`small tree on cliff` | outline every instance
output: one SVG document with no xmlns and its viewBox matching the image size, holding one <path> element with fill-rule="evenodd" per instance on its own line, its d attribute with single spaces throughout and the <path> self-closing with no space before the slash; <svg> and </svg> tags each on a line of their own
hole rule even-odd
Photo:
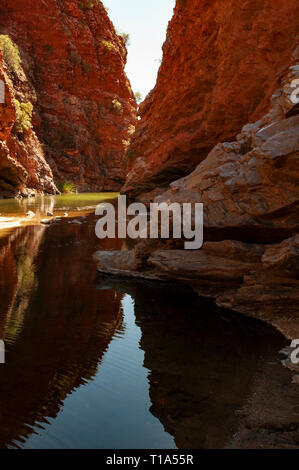
<svg viewBox="0 0 299 470">
<path fill-rule="evenodd" d="M 2 55 L 7 67 L 9 73 L 13 73 L 16 74 L 20 68 L 21 60 L 19 53 L 18 47 L 17 46 L 11 39 L 8 35 L 0 35 L 0 48 L 2 52 Z"/>
<path fill-rule="evenodd" d="M 135 98 L 138 104 L 140 104 L 143 100 L 142 94 L 138 91 L 135 93 Z"/>
<path fill-rule="evenodd" d="M 125 32 L 119 34 L 122 38 L 126 46 L 129 46 L 130 44 L 130 35 L 127 33 L 123 33 Z"/>
</svg>

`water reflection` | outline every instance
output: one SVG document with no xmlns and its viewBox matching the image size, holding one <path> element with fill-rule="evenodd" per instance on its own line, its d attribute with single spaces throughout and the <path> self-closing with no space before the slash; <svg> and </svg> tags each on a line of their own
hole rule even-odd
<svg viewBox="0 0 299 470">
<path fill-rule="evenodd" d="M 1 269 L 0 284 L 0 296 L 1 300 L 0 311 L 0 339 L 5 337 L 6 341 L 14 340 L 23 323 L 23 316 L 29 302 L 31 293 L 37 282 L 36 278 L 34 261 L 37 255 L 39 247 L 44 235 L 45 227 L 39 226 L 34 228 L 30 227 L 25 231 L 21 228 L 16 229 L 6 240 L 1 240 L 0 249 L 0 265 Z"/>
<path fill-rule="evenodd" d="M 267 367 L 270 361 L 281 370 L 277 352 L 286 342 L 280 335 L 258 322 L 243 318 L 221 309 L 216 308 L 212 302 L 201 299 L 190 290 L 169 285 L 104 279 L 97 280 L 100 289 L 115 289 L 119 292 L 129 293 L 134 300 L 136 321 L 142 332 L 141 347 L 145 352 L 144 364 L 149 370 L 149 388 L 151 403 L 151 411 L 163 424 L 166 431 L 174 436 L 177 447 L 184 449 L 222 448 L 229 444 L 239 425 L 238 413 L 251 395 L 256 374 Z"/>
<path fill-rule="evenodd" d="M 237 411 L 247 398 L 254 375 L 263 362 L 284 344 L 280 336 L 254 322 L 233 316 L 201 300 L 190 291 L 171 286 L 97 278 L 91 255 L 98 249 L 120 249 L 124 242 L 110 240 L 98 241 L 94 234 L 95 219 L 89 215 L 81 225 L 65 220 L 46 228 L 37 226 L 19 228 L 8 237 L 0 240 L 0 336 L 7 342 L 6 364 L 0 366 L 0 447 L 101 447 L 105 448 L 126 447 L 166 448 L 179 447 L 222 447 L 232 436 L 237 426 Z"/>
<path fill-rule="evenodd" d="M 18 198 L 12 199 L 2 199 L 0 202 L 0 207 L 1 215 L 7 215 L 11 216 L 18 215 L 23 215 L 30 211 L 45 216 L 47 212 L 61 211 L 66 210 L 75 210 L 92 209 L 97 204 L 103 200 L 114 200 L 118 195 L 118 193 L 85 193 L 81 194 L 65 194 L 58 196 L 49 196 L 43 195 L 19 199 Z"/>
<path fill-rule="evenodd" d="M 124 295 L 122 300 L 123 320 L 123 332 L 116 331 L 92 381 L 78 388 L 64 401 L 63 410 L 55 419 L 49 419 L 43 430 L 35 429 L 39 434 L 32 435 L 23 446 L 27 448 L 41 449 L 50 447 L 61 448 L 103 448 L 107 449 L 146 448 L 176 448 L 171 435 L 164 431 L 162 423 L 149 412 L 151 405 L 147 378 L 149 371 L 144 365 L 144 353 L 139 346 L 141 331 L 135 321 L 133 299 L 128 295 Z"/>
<path fill-rule="evenodd" d="M 55 417 L 62 405 L 64 399 L 70 392 L 92 378 L 96 374 L 98 365 L 114 333 L 122 331 L 122 322 L 121 295 L 112 290 L 100 292 L 93 288 L 95 272 L 90 260 L 95 241 L 93 237 L 94 223 L 87 223 L 80 227 L 65 222 L 47 229 L 39 226 L 22 228 L 13 233 L 0 247 L 1 267 L 0 286 L 1 300 L 0 315 L 1 335 L 5 340 L 7 348 L 6 363 L 0 370 L 0 447 L 10 446 L 17 439 L 20 443 L 31 433 L 34 423 L 45 421 L 45 417 Z"/>
</svg>

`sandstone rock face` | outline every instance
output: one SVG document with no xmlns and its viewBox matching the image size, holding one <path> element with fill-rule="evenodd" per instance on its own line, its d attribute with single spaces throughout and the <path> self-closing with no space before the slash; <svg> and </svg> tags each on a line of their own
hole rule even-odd
<svg viewBox="0 0 299 470">
<path fill-rule="evenodd" d="M 51 0 L 46 2 L 33 0 L 17 0 L 13 2 L 6 0 L 1 2 L 0 33 L 10 35 L 18 46 L 24 65 L 24 69 L 32 86 L 36 93 L 33 121 L 34 128 L 45 149 L 46 159 L 53 171 L 55 182 L 69 181 L 76 184 L 78 190 L 114 190 L 119 189 L 124 179 L 124 162 L 123 157 L 135 124 L 136 102 L 124 71 L 126 60 L 126 50 L 124 40 L 117 35 L 104 7 L 101 2 L 70 0 L 65 1 Z"/>
<path fill-rule="evenodd" d="M 46 161 L 42 147 L 32 127 L 30 119 L 24 125 L 24 117 L 20 108 L 23 104 L 27 105 L 33 101 L 34 97 L 34 93 L 21 66 L 20 65 L 15 73 L 10 73 L 1 53 L 0 54 L 0 80 L 4 83 L 5 103 L 0 104 L 0 196 L 10 196 L 18 193 L 27 194 L 33 192 L 42 192 L 54 194 L 57 190 L 53 181 L 52 171 Z"/>
<path fill-rule="evenodd" d="M 236 142 L 218 144 L 203 162 L 188 176 L 171 184 L 171 189 L 155 200 L 161 202 L 202 202 L 204 206 L 204 223 L 206 231 L 205 236 L 206 240 L 215 232 L 223 232 L 223 238 L 241 239 L 252 242 L 276 242 L 295 234 L 299 227 L 298 211 L 299 193 L 298 185 L 299 175 L 298 159 L 299 151 L 299 114 L 294 114 L 297 106 L 292 100 L 292 83 L 299 79 L 299 64 L 291 68 L 284 79 L 282 88 L 276 91 L 272 98 L 271 111 L 255 124 L 245 125 Z"/>
<path fill-rule="evenodd" d="M 156 86 L 141 106 L 141 120 L 138 124 L 133 142 L 128 154 L 128 175 L 123 191 L 134 196 L 151 190 L 155 187 L 163 186 L 193 170 L 218 142 L 233 140 L 245 124 L 261 118 L 268 109 L 271 95 L 278 86 L 280 78 L 290 64 L 293 52 L 298 42 L 296 38 L 299 28 L 299 8 L 297 0 L 284 1 L 256 0 L 218 2 L 214 0 L 195 0 L 191 1 L 177 1 L 174 16 L 170 23 L 164 48 L 164 55 Z"/>
</svg>

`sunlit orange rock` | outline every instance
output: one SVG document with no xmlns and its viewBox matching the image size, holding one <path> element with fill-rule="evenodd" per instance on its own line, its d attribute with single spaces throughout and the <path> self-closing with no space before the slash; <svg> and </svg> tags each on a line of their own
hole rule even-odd
<svg viewBox="0 0 299 470">
<path fill-rule="evenodd" d="M 10 196 L 17 193 L 28 194 L 34 190 L 34 192 L 43 192 L 53 194 L 57 191 L 53 179 L 53 175 L 51 170 L 45 159 L 44 152 L 31 124 L 20 131 L 18 121 L 17 103 L 28 103 L 32 101 L 33 91 L 21 66 L 16 73 L 9 73 L 6 63 L 4 61 L 0 51 L 0 79 L 4 84 L 5 103 L 0 103 L 0 196 Z"/>
<path fill-rule="evenodd" d="M 1 1 L 0 33 L 9 35 L 18 46 L 25 71 L 35 94 L 33 124 L 39 139 L 42 143 L 47 161 L 52 169 L 56 183 L 68 181 L 76 184 L 79 190 L 115 190 L 120 188 L 125 176 L 123 155 L 129 143 L 130 137 L 134 130 L 136 102 L 124 70 L 127 55 L 124 41 L 116 32 L 101 2 L 70 0 L 65 1 L 51 0 L 47 2 L 32 0 Z"/>
<path fill-rule="evenodd" d="M 248 0 L 244 1 L 230 0 L 223 2 L 212 0 L 177 1 L 174 16 L 170 23 L 164 48 L 164 54 L 156 86 L 141 106 L 141 119 L 137 127 L 133 143 L 128 153 L 128 176 L 123 191 L 133 196 L 163 186 L 193 170 L 208 154 L 211 149 L 219 142 L 234 140 L 244 124 L 260 119 L 269 107 L 270 97 L 279 84 L 280 77 L 294 59 L 292 55 L 298 43 L 299 19 L 299 5 L 297 0 Z"/>
</svg>

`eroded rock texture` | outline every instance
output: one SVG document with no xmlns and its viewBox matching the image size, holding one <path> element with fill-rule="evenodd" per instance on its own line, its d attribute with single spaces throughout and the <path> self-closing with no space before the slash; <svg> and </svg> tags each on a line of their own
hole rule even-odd
<svg viewBox="0 0 299 470">
<path fill-rule="evenodd" d="M 5 100 L 5 104 L 0 104 L 0 196 L 10 196 L 18 192 L 24 194 L 28 194 L 33 190 L 36 192 L 55 193 L 57 191 L 54 184 L 52 172 L 45 159 L 44 152 L 40 143 L 32 127 L 30 116 L 27 116 L 27 122 L 24 123 L 21 107 L 24 104 L 28 106 L 34 99 L 34 93 L 21 66 L 20 65 L 15 73 L 10 73 L 0 51 L 0 79 L 4 84 Z"/>
<path fill-rule="evenodd" d="M 299 29 L 299 8 L 297 0 L 286 1 L 254 0 L 221 2 L 217 0 L 177 1 L 174 16 L 170 23 L 164 48 L 164 55 L 156 86 L 141 106 L 141 120 L 138 125 L 132 146 L 128 154 L 128 176 L 123 191 L 134 196 L 165 185 L 194 169 L 217 143 L 234 140 L 243 125 L 261 118 L 269 108 L 270 97 L 278 86 L 281 76 L 290 65 L 292 54 L 298 44 L 297 36 Z"/>
<path fill-rule="evenodd" d="M 298 164 L 299 146 L 299 114 L 297 114 L 296 105 L 292 100 L 294 90 L 291 86 L 299 77 L 299 65 L 294 65 L 287 73 L 280 89 L 276 91 L 272 97 L 272 105 L 269 113 L 256 123 L 245 126 L 235 142 L 218 144 L 201 164 L 188 176 L 171 184 L 170 190 L 157 198 L 157 201 L 172 202 L 204 202 L 204 222 L 206 230 L 205 238 L 208 239 L 210 234 L 223 231 L 222 238 L 245 239 L 245 241 L 268 242 L 280 241 L 298 232 L 298 208 L 299 192 L 298 188 L 299 170 Z"/>
<path fill-rule="evenodd" d="M 31 85 L 35 91 L 33 125 L 45 151 L 46 159 L 53 171 L 55 182 L 69 181 L 76 184 L 78 190 L 115 190 L 120 188 L 124 180 L 124 153 L 134 130 L 136 102 L 124 70 L 127 55 L 124 41 L 115 31 L 101 2 L 70 0 L 65 1 L 57 0 L 38 1 L 34 0 L 1 1 L 0 21 L 0 33 L 9 35 L 18 46 L 25 70 Z"/>
</svg>

